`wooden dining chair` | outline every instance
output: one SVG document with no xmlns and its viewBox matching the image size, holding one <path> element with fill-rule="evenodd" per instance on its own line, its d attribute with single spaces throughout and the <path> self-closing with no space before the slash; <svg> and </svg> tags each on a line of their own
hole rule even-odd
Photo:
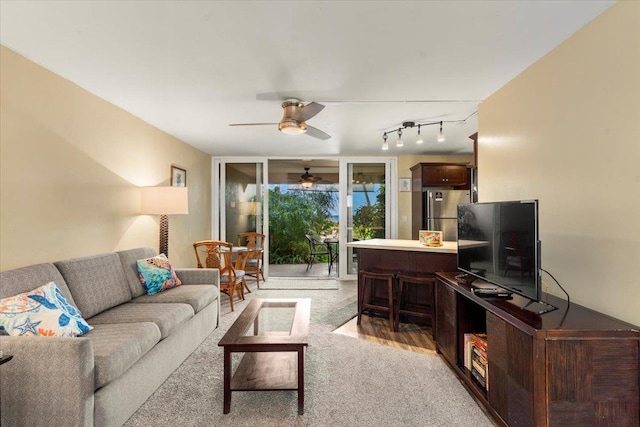
<svg viewBox="0 0 640 427">
<path fill-rule="evenodd" d="M 243 283 L 245 272 L 236 270 L 236 265 L 243 265 L 244 261 L 244 257 L 238 257 L 235 264 L 232 261 L 233 244 L 224 241 L 210 240 L 202 240 L 194 243 L 193 246 L 195 251 L 198 268 L 217 268 L 220 272 L 220 291 L 228 295 L 230 299 L 230 305 L 231 311 L 234 311 L 234 294 L 237 294 L 238 298 L 244 300 L 244 295 Z"/>
<path fill-rule="evenodd" d="M 264 248 L 266 235 L 256 232 L 246 232 L 244 233 L 239 233 L 237 242 L 238 246 L 246 246 L 248 250 L 253 251 L 252 253 L 248 254 L 245 266 L 245 271 L 247 275 L 256 279 L 258 290 L 260 287 L 260 276 L 264 282 L 263 266 Z"/>
</svg>

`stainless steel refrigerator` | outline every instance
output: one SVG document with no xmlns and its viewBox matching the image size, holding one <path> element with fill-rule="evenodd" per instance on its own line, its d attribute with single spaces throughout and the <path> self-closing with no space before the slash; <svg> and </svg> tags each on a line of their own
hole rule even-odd
<svg viewBox="0 0 640 427">
<path fill-rule="evenodd" d="M 457 241 L 457 208 L 458 204 L 470 203 L 471 199 L 471 194 L 469 190 L 445 190 L 425 189 L 423 192 L 423 210 L 424 214 L 423 223 L 423 230 L 443 231 L 443 241 Z"/>
</svg>

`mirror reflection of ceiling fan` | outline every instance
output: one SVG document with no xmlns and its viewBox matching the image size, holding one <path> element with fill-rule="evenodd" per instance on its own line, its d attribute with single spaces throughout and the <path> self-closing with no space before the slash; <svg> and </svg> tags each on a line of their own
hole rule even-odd
<svg viewBox="0 0 640 427">
<path fill-rule="evenodd" d="M 262 126 L 267 125 L 272 126 L 277 125 L 279 130 L 285 134 L 296 135 L 304 133 L 318 139 L 325 140 L 332 138 L 327 133 L 305 123 L 310 119 L 319 113 L 325 106 L 315 102 L 311 102 L 305 105 L 300 101 L 296 99 L 288 99 L 281 104 L 284 111 L 282 119 L 277 123 L 237 123 L 229 124 L 229 126 Z"/>
</svg>

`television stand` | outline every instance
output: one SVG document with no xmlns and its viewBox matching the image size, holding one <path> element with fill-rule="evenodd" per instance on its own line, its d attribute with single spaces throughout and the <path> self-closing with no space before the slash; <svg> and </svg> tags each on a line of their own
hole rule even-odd
<svg viewBox="0 0 640 427">
<path fill-rule="evenodd" d="M 434 330 L 437 350 L 468 390 L 496 421 L 499 426 L 534 426 L 579 425 L 640 426 L 640 327 L 622 321 L 551 295 L 543 294 L 543 299 L 549 303 L 532 302 L 515 292 L 510 299 L 480 297 L 472 291 L 473 286 L 456 279 L 457 272 L 436 273 Z M 472 334 L 485 340 L 485 382 L 477 380 L 478 371 L 472 363 L 469 369 L 469 342 L 473 339 Z M 559 309 L 550 311 L 546 304 L 551 304 Z"/>
</svg>

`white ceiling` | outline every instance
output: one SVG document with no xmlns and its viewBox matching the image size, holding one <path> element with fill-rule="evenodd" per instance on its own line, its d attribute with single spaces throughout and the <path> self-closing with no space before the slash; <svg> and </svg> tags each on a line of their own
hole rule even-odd
<svg viewBox="0 0 640 427">
<path fill-rule="evenodd" d="M 324 156 L 381 155 L 382 132 L 397 128 L 404 121 L 454 121 L 468 119 L 464 124 L 444 123 L 446 142 L 435 144 L 437 125 L 422 129 L 428 141 L 417 147 L 414 142 L 415 129 L 405 132 L 405 147 L 397 149 L 392 135 L 388 155 L 471 153 L 470 135 L 478 130 L 476 113 L 479 103 L 610 6 L 615 1 L 435 1 L 413 2 L 391 1 L 288 1 L 0 1 L 0 43 L 170 134 L 210 154 L 222 156 L 255 155 L 318 157 Z M 333 138 L 322 142 L 307 135 L 292 136 L 279 133 L 276 126 L 230 127 L 229 122 L 279 122 L 282 112 L 278 99 L 293 98 L 326 104 L 326 108 L 307 123 L 329 133 Z"/>
</svg>

